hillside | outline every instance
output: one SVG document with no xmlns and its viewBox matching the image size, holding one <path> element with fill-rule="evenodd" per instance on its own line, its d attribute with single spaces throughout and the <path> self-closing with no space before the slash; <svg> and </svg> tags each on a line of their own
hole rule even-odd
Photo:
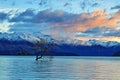
<svg viewBox="0 0 120 80">
<path fill-rule="evenodd" d="M 54 45 L 48 55 L 47 53 L 46 55 L 63 56 L 106 56 L 119 55 L 116 52 L 120 51 L 120 43 L 116 42 L 108 41 L 110 42 L 104 42 L 96 40 L 83 41 L 73 40 L 62 40 L 62 39 L 58 41 L 58 40 L 53 39 L 52 37 L 48 35 L 44 35 L 41 33 L 34 33 L 34 35 L 30 34 L 26 34 L 22 33 L 22 34 L 15 33 L 13 34 L 4 34 L 0 35 L 0 55 L 24 55 L 24 54 L 26 55 L 36 55 L 36 53 L 34 49 L 33 48 L 33 47 L 38 40 L 39 42 L 40 38 L 41 38 L 45 39 L 49 41 L 52 39 L 55 41 L 52 44 Z M 23 54 L 21 53 L 25 53 Z M 115 53 L 117 54 L 114 54 Z"/>
</svg>

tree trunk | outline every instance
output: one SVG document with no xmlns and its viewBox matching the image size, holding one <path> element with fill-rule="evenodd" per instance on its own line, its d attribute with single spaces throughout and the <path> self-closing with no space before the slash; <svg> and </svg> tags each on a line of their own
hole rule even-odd
<svg viewBox="0 0 120 80">
<path fill-rule="evenodd" d="M 43 55 L 40 56 L 40 57 L 37 55 L 35 60 L 37 61 L 37 60 L 42 58 Z"/>
</svg>

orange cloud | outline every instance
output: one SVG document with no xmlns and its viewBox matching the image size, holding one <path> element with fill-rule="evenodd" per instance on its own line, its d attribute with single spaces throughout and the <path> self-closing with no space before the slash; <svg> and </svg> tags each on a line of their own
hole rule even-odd
<svg viewBox="0 0 120 80">
<path fill-rule="evenodd" d="M 59 22 L 52 23 L 50 26 L 51 27 L 51 31 L 47 31 L 54 36 L 58 37 L 56 38 L 66 35 L 68 37 L 74 38 L 74 35 L 72 34 L 79 32 L 83 32 L 89 29 L 96 27 L 107 27 L 111 29 L 114 28 L 114 29 L 117 28 L 118 24 L 119 21 L 120 23 L 120 11 L 117 12 L 111 16 L 104 10 L 95 10 L 94 12 L 90 13 L 86 13 L 76 14 L 74 18 L 69 18 L 69 17 L 66 19 L 65 20 L 66 22 L 63 21 Z M 59 12 L 59 16 L 60 16 L 65 13 L 62 12 Z M 83 38 L 84 37 L 80 38 L 83 39 Z M 85 37 L 84 40 L 86 39 Z M 98 39 L 100 39 L 99 37 Z"/>
<path fill-rule="evenodd" d="M 54 27 L 58 26 L 59 27 L 63 27 L 63 30 L 71 32 L 77 32 L 84 31 L 88 29 L 93 28 L 97 26 L 98 27 L 106 27 L 113 28 L 117 27 L 117 24 L 120 20 L 120 11 L 119 11 L 111 17 L 109 19 L 108 16 L 110 14 L 105 13 L 107 12 L 103 10 L 97 10 L 91 13 L 84 13 L 80 14 L 75 18 L 70 21 L 72 22 L 66 23 L 62 22 L 58 23 L 60 22 L 54 23 L 51 25 Z"/>
<path fill-rule="evenodd" d="M 113 28 L 117 27 L 117 24 L 120 20 L 120 11 L 119 11 L 111 17 L 109 18 L 107 18 L 108 14 L 104 11 L 103 10 L 99 10 L 95 11 L 90 14 L 86 14 L 86 13 L 77 18 L 82 19 L 87 19 L 82 22 L 79 22 L 79 23 L 76 28 L 77 31 L 84 31 L 88 29 L 96 27 L 96 26 L 101 27 L 106 27 Z"/>
<path fill-rule="evenodd" d="M 105 42 L 110 41 L 115 41 L 120 42 L 120 37 L 112 36 L 108 36 L 106 37 L 93 37 L 95 38 L 91 37 L 75 37 L 74 39 L 86 41 L 91 39 L 92 40 L 93 39 L 100 40 Z"/>
</svg>

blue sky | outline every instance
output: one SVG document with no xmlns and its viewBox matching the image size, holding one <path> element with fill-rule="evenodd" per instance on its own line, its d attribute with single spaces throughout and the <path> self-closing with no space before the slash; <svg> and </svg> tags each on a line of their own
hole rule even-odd
<svg viewBox="0 0 120 80">
<path fill-rule="evenodd" d="M 116 41 L 120 42 L 120 35 L 117 33 L 120 33 L 120 1 L 118 0 L 19 0 L 21 1 L 15 0 L 1 0 L 0 5 L 0 32 L 3 33 L 12 33 L 16 32 L 21 33 L 27 33 L 42 32 L 42 33 L 50 35 L 57 39 L 64 38 L 69 38 L 81 40 L 85 40 L 94 39 L 108 41 Z"/>
</svg>

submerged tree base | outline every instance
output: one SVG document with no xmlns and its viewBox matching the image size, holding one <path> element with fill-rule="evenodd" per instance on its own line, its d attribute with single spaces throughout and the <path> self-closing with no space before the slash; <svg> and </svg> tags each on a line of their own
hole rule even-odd
<svg viewBox="0 0 120 80">
<path fill-rule="evenodd" d="M 40 55 L 42 56 L 36 56 L 36 60 L 35 58 L 36 61 L 40 60 L 44 60 L 47 61 L 45 60 L 50 61 L 53 59 L 53 56 L 44 56 Z"/>
<path fill-rule="evenodd" d="M 36 62 L 37 60 L 42 58 L 42 54 L 41 56 L 36 56 L 36 60 L 35 58 Z"/>
</svg>

